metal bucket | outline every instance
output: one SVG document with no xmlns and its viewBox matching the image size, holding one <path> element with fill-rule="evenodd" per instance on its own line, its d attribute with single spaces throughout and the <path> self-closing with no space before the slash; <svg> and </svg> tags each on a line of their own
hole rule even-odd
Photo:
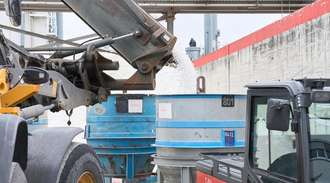
<svg viewBox="0 0 330 183">
<path fill-rule="evenodd" d="M 159 64 L 156 68 L 160 68 L 167 62 L 166 57 L 171 54 L 171 51 L 177 39 L 170 33 L 159 23 L 154 19 L 133 1 L 129 0 L 111 0 L 103 1 L 99 0 L 95 1 L 87 0 L 64 0 L 63 2 L 92 28 L 96 32 L 103 38 L 121 36 L 125 34 L 137 31 L 141 32 L 141 37 L 133 37 L 116 41 L 116 42 L 111 45 L 114 49 L 134 67 L 137 68 L 138 62 L 143 62 L 149 59 L 152 61 L 148 64 Z"/>
<path fill-rule="evenodd" d="M 246 101 L 246 97 L 241 95 L 168 95 L 164 96 L 158 96 L 156 100 L 157 115 L 156 138 L 156 147 L 155 164 L 158 165 L 158 182 L 167 183 L 187 183 L 194 182 L 195 178 L 195 173 L 196 161 L 201 159 L 200 153 L 221 152 L 225 154 L 236 153 L 240 153 L 244 151 L 245 112 Z"/>
<path fill-rule="evenodd" d="M 155 147 L 152 147 L 155 141 L 155 105 L 154 96 L 138 95 L 115 95 L 109 97 L 107 101 L 89 108 L 87 114 L 87 123 L 85 132 L 87 143 L 93 147 L 100 159 L 104 172 L 105 176 L 116 178 L 122 178 L 129 182 L 134 180 L 134 182 L 144 182 L 143 179 L 146 179 L 151 174 L 154 167 L 151 163 L 153 159 L 152 159 L 151 155 L 155 153 Z"/>
</svg>

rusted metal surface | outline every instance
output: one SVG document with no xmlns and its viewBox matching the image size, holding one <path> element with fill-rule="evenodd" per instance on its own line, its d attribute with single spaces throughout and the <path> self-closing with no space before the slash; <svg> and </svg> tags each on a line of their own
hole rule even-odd
<svg viewBox="0 0 330 183">
<path fill-rule="evenodd" d="M 104 78 L 108 78 L 104 80 L 104 84 L 105 88 L 112 90 L 153 90 L 155 87 L 155 74 L 153 73 L 146 74 L 142 74 L 138 72 L 136 72 L 136 73 L 126 80 L 116 80 L 107 75 L 103 73 L 102 74 Z"/>
</svg>

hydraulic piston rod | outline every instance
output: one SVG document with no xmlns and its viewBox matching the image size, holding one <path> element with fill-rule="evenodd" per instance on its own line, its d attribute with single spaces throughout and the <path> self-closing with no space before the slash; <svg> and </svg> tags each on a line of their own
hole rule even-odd
<svg viewBox="0 0 330 183">
<path fill-rule="evenodd" d="M 34 51 L 32 52 L 39 51 L 57 51 L 53 56 L 52 54 L 52 58 L 63 58 L 69 56 L 73 56 L 71 55 L 78 54 L 84 52 L 89 48 L 87 47 L 93 46 L 95 49 L 100 48 L 105 46 L 110 45 L 119 40 L 125 39 L 131 37 L 138 37 L 140 34 L 139 30 L 135 32 L 131 33 L 121 36 L 114 38 L 109 38 L 103 39 L 99 41 L 78 47 L 59 47 L 39 48 L 31 48 L 27 50 L 30 51 Z"/>
</svg>

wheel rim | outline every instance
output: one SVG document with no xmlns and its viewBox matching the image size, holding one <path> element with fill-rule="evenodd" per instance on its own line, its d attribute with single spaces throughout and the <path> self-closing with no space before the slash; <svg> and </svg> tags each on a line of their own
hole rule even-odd
<svg viewBox="0 0 330 183">
<path fill-rule="evenodd" d="M 89 171 L 85 171 L 78 179 L 78 182 L 76 183 L 96 183 L 94 175 L 90 172 Z"/>
</svg>

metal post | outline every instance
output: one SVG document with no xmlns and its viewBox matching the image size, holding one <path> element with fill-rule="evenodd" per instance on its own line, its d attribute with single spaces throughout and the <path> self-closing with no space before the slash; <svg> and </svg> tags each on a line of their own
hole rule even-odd
<svg viewBox="0 0 330 183">
<path fill-rule="evenodd" d="M 167 28 L 168 31 L 173 34 L 174 32 L 174 27 L 175 13 L 171 11 L 168 11 L 165 16 L 166 16 Z"/>
<path fill-rule="evenodd" d="M 22 12 L 22 16 L 21 29 L 24 29 L 22 30 L 26 29 L 26 16 L 29 15 L 25 12 Z M 25 47 L 25 35 L 23 34 L 20 35 L 21 46 L 24 47 Z"/>
<path fill-rule="evenodd" d="M 181 170 L 181 183 L 189 183 L 191 182 L 190 175 L 190 168 L 188 167 L 182 167 Z"/>
</svg>

